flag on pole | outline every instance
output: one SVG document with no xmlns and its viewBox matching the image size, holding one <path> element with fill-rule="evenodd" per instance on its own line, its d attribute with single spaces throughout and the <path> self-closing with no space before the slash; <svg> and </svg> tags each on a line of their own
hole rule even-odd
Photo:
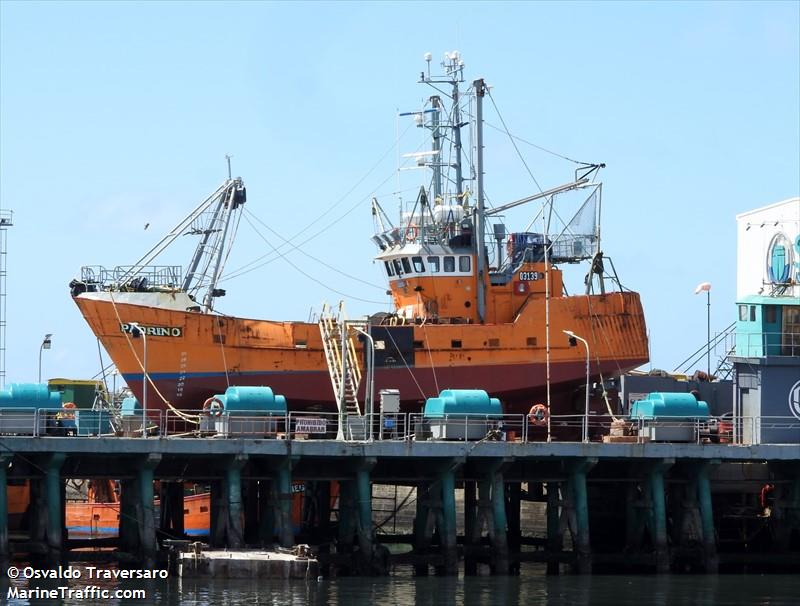
<svg viewBox="0 0 800 606">
<path fill-rule="evenodd" d="M 694 292 L 694 294 L 698 294 L 702 292 L 709 292 L 711 289 L 711 283 L 709 282 L 701 282 L 696 288 Z"/>
</svg>

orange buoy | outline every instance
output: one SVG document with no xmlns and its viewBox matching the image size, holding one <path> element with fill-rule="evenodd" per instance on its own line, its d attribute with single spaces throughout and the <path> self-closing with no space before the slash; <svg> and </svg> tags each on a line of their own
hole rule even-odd
<svg viewBox="0 0 800 606">
<path fill-rule="evenodd" d="M 528 414 L 528 420 L 535 426 L 546 426 L 549 415 L 548 407 L 544 404 L 539 403 L 532 406 Z"/>
<path fill-rule="evenodd" d="M 224 409 L 224 405 L 222 401 L 216 396 L 212 396 L 205 401 L 203 405 L 203 412 L 211 416 L 220 416 Z"/>
</svg>

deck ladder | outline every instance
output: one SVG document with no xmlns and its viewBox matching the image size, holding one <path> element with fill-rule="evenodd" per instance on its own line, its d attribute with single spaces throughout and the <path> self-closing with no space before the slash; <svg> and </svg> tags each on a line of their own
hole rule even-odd
<svg viewBox="0 0 800 606">
<path fill-rule="evenodd" d="M 323 346 L 334 395 L 340 414 L 361 416 L 362 412 L 357 397 L 357 393 L 361 378 L 361 369 L 356 349 L 354 327 L 362 323 L 347 321 L 343 302 L 340 302 L 337 310 L 325 303 L 320 314 L 319 323 Z M 343 344 L 342 333 L 343 328 L 347 330 L 345 345 L 345 356 L 342 355 Z"/>
</svg>

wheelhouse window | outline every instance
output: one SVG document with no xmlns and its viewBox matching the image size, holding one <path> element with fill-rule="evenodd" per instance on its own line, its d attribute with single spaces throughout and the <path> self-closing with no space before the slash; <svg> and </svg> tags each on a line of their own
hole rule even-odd
<svg viewBox="0 0 800 606">
<path fill-rule="evenodd" d="M 411 259 L 415 273 L 425 273 L 425 267 L 421 256 L 415 256 L 411 258 Z"/>
<path fill-rule="evenodd" d="M 747 305 L 739 305 L 739 320 L 742 321 L 747 321 L 748 319 L 748 314 Z"/>
<path fill-rule="evenodd" d="M 395 274 L 392 264 L 388 261 L 385 261 L 384 263 L 387 275 L 392 278 Z"/>
<path fill-rule="evenodd" d="M 404 256 L 401 260 L 404 273 L 409 274 L 407 273 L 411 273 L 411 266 L 408 258 Z"/>
<path fill-rule="evenodd" d="M 470 272 L 470 257 L 465 255 L 459 257 L 459 271 L 465 273 Z"/>
<path fill-rule="evenodd" d="M 451 273 L 455 271 L 455 257 L 451 256 L 445 256 L 443 264 L 444 272 Z"/>
<path fill-rule="evenodd" d="M 440 260 L 438 256 L 428 256 L 427 259 L 429 270 L 432 273 L 440 273 Z"/>
<path fill-rule="evenodd" d="M 399 260 L 395 258 L 392 262 L 393 265 L 397 276 L 401 276 L 403 272 L 402 271 L 401 265 Z"/>
<path fill-rule="evenodd" d="M 785 306 L 783 312 L 782 355 L 791 356 L 800 356 L 800 306 Z"/>
</svg>

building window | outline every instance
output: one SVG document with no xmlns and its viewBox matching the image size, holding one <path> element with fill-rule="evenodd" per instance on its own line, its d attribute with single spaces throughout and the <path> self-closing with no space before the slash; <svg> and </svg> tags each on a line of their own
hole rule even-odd
<svg viewBox="0 0 800 606">
<path fill-rule="evenodd" d="M 748 317 L 747 310 L 747 305 L 739 305 L 739 320 L 742 321 L 747 321 Z"/>
<path fill-rule="evenodd" d="M 425 267 L 421 256 L 415 256 L 411 259 L 415 273 L 425 273 Z"/>
<path fill-rule="evenodd" d="M 455 258 L 452 256 L 445 256 L 443 265 L 444 267 L 444 272 L 451 273 L 455 271 Z"/>
<path fill-rule="evenodd" d="M 470 256 L 459 256 L 459 271 L 465 273 L 470 272 Z"/>
<path fill-rule="evenodd" d="M 427 256 L 427 260 L 430 272 L 433 273 L 439 273 L 440 269 L 440 260 L 438 256 Z"/>
</svg>

